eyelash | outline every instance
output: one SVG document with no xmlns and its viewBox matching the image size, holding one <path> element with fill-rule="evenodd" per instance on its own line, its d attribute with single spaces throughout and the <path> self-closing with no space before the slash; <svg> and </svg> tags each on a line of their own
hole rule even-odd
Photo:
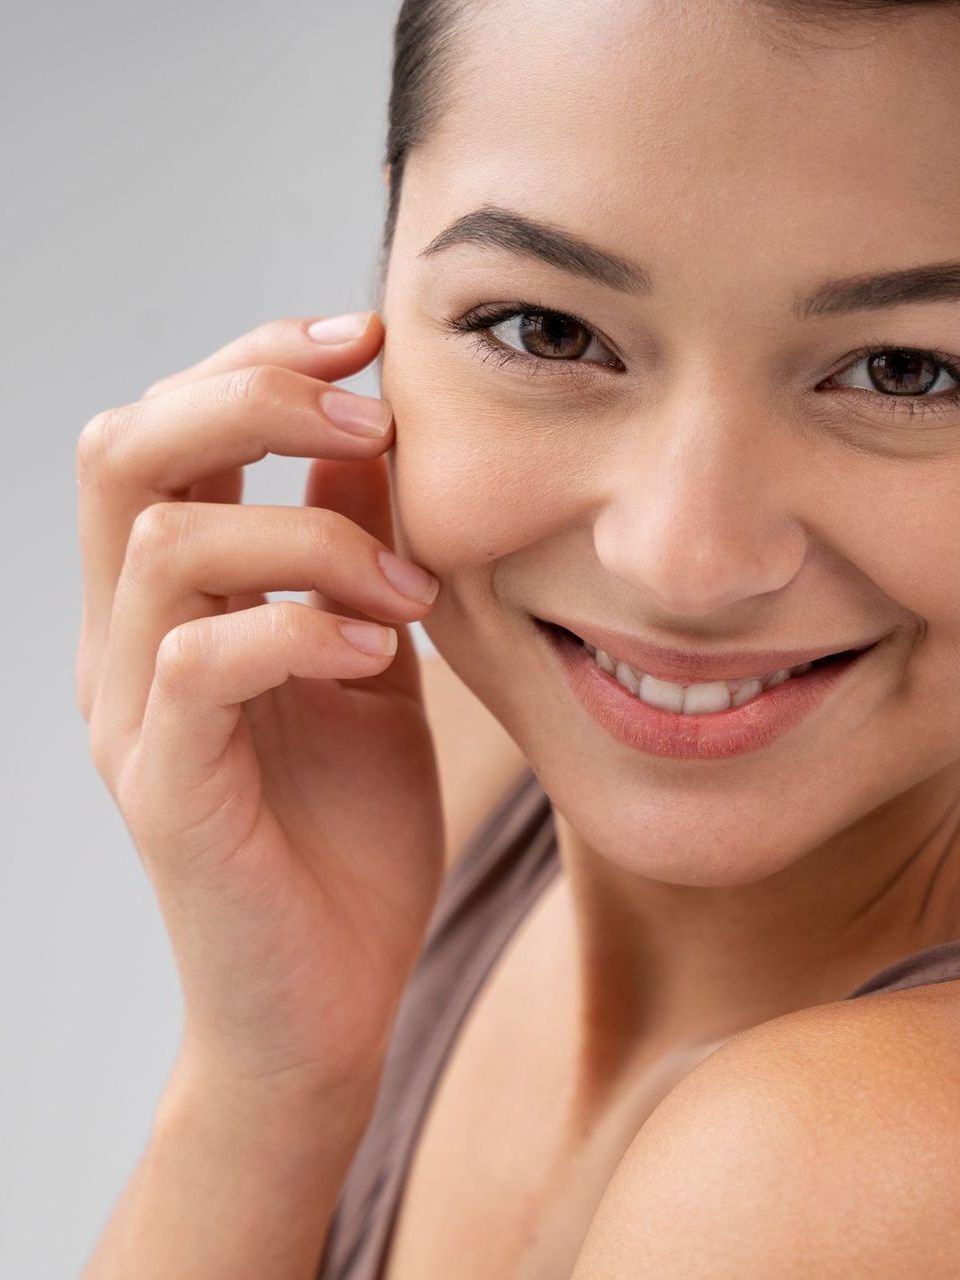
<svg viewBox="0 0 960 1280">
<path fill-rule="evenodd" d="M 444 322 L 448 329 L 459 335 L 472 335 L 475 347 L 484 359 L 496 359 L 500 367 L 517 362 L 526 367 L 526 372 L 533 377 L 549 365 L 549 373 L 581 380 L 594 377 L 588 367 L 600 363 L 595 361 L 551 359 L 517 351 L 489 335 L 488 330 L 507 320 L 527 316 L 574 322 L 601 345 L 605 344 L 589 323 L 575 313 L 561 312 L 523 301 L 507 306 L 475 308 L 459 319 L 450 318 Z M 932 414 L 950 414 L 960 406 L 960 385 L 955 390 L 933 397 L 886 396 L 879 392 L 870 393 L 872 398 L 883 402 L 882 412 L 911 418 Z M 837 377 L 853 368 L 862 361 L 876 354 L 895 352 L 930 356 L 953 378 L 960 381 L 960 363 L 946 353 L 931 349 L 879 345 L 861 350 L 847 366 L 830 377 Z M 602 368 L 614 368 L 610 362 L 598 364 Z M 856 391 L 865 388 L 847 388 Z"/>
</svg>

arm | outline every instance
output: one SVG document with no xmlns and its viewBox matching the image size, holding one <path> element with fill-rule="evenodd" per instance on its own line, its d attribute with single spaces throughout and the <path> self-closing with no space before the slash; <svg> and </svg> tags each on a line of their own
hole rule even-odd
<svg viewBox="0 0 960 1280">
<path fill-rule="evenodd" d="M 938 1039 L 912 1020 L 878 996 L 872 1007 L 815 1009 L 775 1020 L 729 1041 L 692 1072 L 653 1112 L 622 1160 L 601 1201 L 571 1280 L 852 1280 L 954 1280 L 960 1273 L 960 1216 L 956 1211 L 959 1180 L 960 1092 L 956 1080 L 957 1033 Z"/>
<path fill-rule="evenodd" d="M 341 1186 L 372 1111 L 374 1097 L 368 1089 L 349 1099 L 318 1101 L 297 1090 L 187 1080 L 175 1073 L 159 1105 L 148 1148 L 120 1198 L 80 1280 L 246 1280 L 308 1280 L 315 1275 Z"/>
</svg>

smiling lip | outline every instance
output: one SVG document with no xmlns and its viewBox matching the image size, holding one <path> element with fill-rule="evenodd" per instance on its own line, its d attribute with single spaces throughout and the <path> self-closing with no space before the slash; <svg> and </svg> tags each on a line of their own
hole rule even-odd
<svg viewBox="0 0 960 1280">
<path fill-rule="evenodd" d="M 644 643 L 631 636 L 587 623 L 555 618 L 536 618 L 540 623 L 570 631 L 577 637 L 606 652 L 615 660 L 625 662 L 637 671 L 658 679 L 680 684 L 703 683 L 761 676 L 847 651 L 859 652 L 871 647 L 878 641 L 823 645 L 804 649 L 784 650 L 727 651 L 695 654 L 675 649 L 659 647 Z"/>
<path fill-rule="evenodd" d="M 740 704 L 710 713 L 680 713 L 653 706 L 625 688 L 615 677 L 599 667 L 583 645 L 563 628 L 539 626 L 549 651 L 559 663 L 561 677 L 577 702 L 612 739 L 642 754 L 668 759 L 705 762 L 722 760 L 757 752 L 794 730 L 832 699 L 843 696 L 843 690 L 856 697 L 855 673 L 876 664 L 865 653 L 811 666 L 804 675 L 793 676 Z M 821 718 L 820 724 L 827 741 L 836 746 L 830 724 Z"/>
</svg>

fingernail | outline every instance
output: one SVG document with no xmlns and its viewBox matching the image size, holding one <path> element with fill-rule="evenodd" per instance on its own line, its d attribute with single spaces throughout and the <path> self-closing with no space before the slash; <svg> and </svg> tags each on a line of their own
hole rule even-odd
<svg viewBox="0 0 960 1280">
<path fill-rule="evenodd" d="M 389 551 L 381 550 L 377 552 L 380 565 L 385 577 L 401 593 L 421 603 L 432 603 L 438 594 L 439 582 L 433 575 L 419 566 L 399 558 Z"/>
<path fill-rule="evenodd" d="M 343 636 L 352 647 L 370 655 L 379 656 L 391 655 L 396 652 L 398 637 L 395 629 L 361 621 L 339 622 L 339 628 Z"/>
<path fill-rule="evenodd" d="M 371 437 L 385 435 L 392 421 L 392 411 L 388 403 L 382 399 L 364 396 L 350 392 L 327 390 L 320 395 L 320 406 L 325 415 L 340 428 L 353 434 Z"/>
<path fill-rule="evenodd" d="M 343 314 L 318 320 L 310 324 L 306 331 L 309 336 L 322 343 L 337 344 L 353 340 L 361 336 L 366 331 L 372 311 Z"/>
</svg>

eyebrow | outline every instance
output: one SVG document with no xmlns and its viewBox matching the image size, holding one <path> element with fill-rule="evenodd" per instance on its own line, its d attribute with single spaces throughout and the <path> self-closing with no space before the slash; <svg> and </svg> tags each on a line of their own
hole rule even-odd
<svg viewBox="0 0 960 1280">
<path fill-rule="evenodd" d="M 502 249 L 519 256 L 533 257 L 573 275 L 591 280 L 623 292 L 645 294 L 653 292 L 652 278 L 646 268 L 605 250 L 564 229 L 497 206 L 485 205 L 460 217 L 425 246 L 418 256 L 430 257 L 456 245 L 471 244 Z"/>
<path fill-rule="evenodd" d="M 428 258 L 454 246 L 468 244 L 501 249 L 519 256 L 534 258 L 567 273 L 629 294 L 648 295 L 654 292 L 652 272 L 642 264 L 614 254 L 565 229 L 498 206 L 485 205 L 458 218 L 424 247 L 418 256 Z M 792 316 L 803 319 L 868 310 L 882 310 L 910 303 L 941 301 L 960 301 L 960 259 L 869 275 L 857 275 L 823 281 L 807 294 L 794 297 Z"/>
</svg>

